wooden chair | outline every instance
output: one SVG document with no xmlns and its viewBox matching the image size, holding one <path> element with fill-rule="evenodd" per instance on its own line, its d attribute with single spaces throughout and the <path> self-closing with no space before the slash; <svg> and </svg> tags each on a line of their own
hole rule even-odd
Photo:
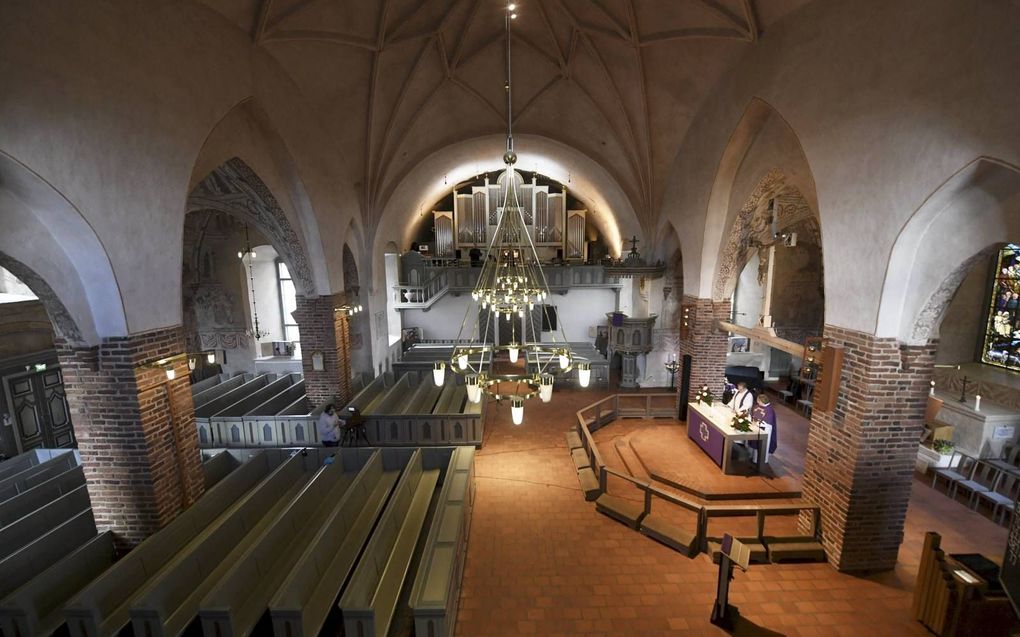
<svg viewBox="0 0 1020 637">
<path fill-rule="evenodd" d="M 937 469 L 933 472 L 932 488 L 935 488 L 937 482 L 940 477 L 945 479 L 947 483 L 947 494 L 954 485 L 960 481 L 971 479 L 978 463 L 977 459 L 955 450 L 950 459 L 949 467 Z M 957 462 L 953 461 L 959 458 Z"/>
<path fill-rule="evenodd" d="M 1007 445 L 1003 447 L 1002 457 L 997 459 L 988 460 L 988 464 L 993 466 L 1000 470 L 1015 476 L 1020 476 L 1020 445 Z"/>
<path fill-rule="evenodd" d="M 1013 514 L 1015 501 L 1020 495 L 1020 476 L 1007 473 L 1000 473 L 997 481 L 990 491 L 976 493 L 977 506 L 983 501 L 987 501 L 992 506 L 992 521 L 998 522 L 1001 514 L 1002 522 L 1006 522 L 1006 513 Z"/>
<path fill-rule="evenodd" d="M 1002 472 L 989 464 L 979 460 L 975 465 L 970 478 L 955 482 L 952 495 L 954 499 L 959 491 L 970 492 L 968 505 L 974 508 L 977 494 L 984 493 L 992 491 L 997 483 Z"/>
</svg>

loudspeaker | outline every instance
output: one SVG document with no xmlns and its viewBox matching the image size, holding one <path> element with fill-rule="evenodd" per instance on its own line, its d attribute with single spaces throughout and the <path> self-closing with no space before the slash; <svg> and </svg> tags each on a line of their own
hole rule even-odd
<svg viewBox="0 0 1020 637">
<path fill-rule="evenodd" d="M 692 356 L 686 353 L 682 358 L 681 384 L 680 386 L 678 419 L 685 422 L 687 421 L 687 415 L 690 390 L 690 385 L 692 365 Z"/>
<path fill-rule="evenodd" d="M 459 261 L 460 261 L 462 257 L 462 253 L 461 249 L 456 249 L 455 252 L 455 259 Z"/>
<path fill-rule="evenodd" d="M 562 261 L 563 257 L 563 249 L 559 247 L 556 251 L 556 259 Z"/>
</svg>

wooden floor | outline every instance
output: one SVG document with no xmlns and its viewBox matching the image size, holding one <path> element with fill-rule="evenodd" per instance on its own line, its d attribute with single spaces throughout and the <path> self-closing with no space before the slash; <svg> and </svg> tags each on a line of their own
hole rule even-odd
<svg viewBox="0 0 1020 637">
<path fill-rule="evenodd" d="M 551 404 L 528 401 L 523 426 L 512 426 L 507 405 L 488 406 L 485 445 L 476 458 L 477 490 L 456 633 L 464 637 L 515 635 L 644 636 L 726 634 L 709 623 L 717 569 L 704 554 L 691 560 L 595 512 L 592 504 L 584 501 L 563 435 L 578 409 L 608 393 L 557 391 Z M 1000 560 L 1005 545 L 1006 530 L 916 480 L 908 511 L 904 541 L 895 571 L 864 577 L 840 574 L 827 564 L 753 565 L 749 572 L 736 574 L 730 595 L 745 619 L 737 635 L 863 635 L 870 637 L 928 634 L 910 615 L 911 594 L 924 532 L 933 529 L 943 535 L 943 547 L 950 552 L 978 552 Z M 797 445 L 797 416 L 780 413 L 781 445 Z M 806 441 L 807 422 L 799 422 Z"/>
</svg>

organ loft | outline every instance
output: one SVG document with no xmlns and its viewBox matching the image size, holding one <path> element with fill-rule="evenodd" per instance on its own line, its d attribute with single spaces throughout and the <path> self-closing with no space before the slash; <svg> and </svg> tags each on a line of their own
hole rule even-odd
<svg viewBox="0 0 1020 637">
<path fill-rule="evenodd" d="M 1020 241 L 1019 4 L 1005 0 L 559 0 L 180 0 L 171 3 L 4 0 L 0 14 L 0 615 L 0 637 L 458 636 L 547 635 L 919 635 L 1005 637 L 1020 631 Z"/>
</svg>

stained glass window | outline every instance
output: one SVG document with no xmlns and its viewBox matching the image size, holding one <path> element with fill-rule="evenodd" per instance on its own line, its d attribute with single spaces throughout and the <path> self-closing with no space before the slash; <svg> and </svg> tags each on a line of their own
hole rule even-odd
<svg viewBox="0 0 1020 637">
<path fill-rule="evenodd" d="M 982 362 L 1011 369 L 1020 370 L 1020 250 L 1019 245 L 1008 244 L 999 253 L 992 290 L 988 320 L 982 356 Z"/>
</svg>

